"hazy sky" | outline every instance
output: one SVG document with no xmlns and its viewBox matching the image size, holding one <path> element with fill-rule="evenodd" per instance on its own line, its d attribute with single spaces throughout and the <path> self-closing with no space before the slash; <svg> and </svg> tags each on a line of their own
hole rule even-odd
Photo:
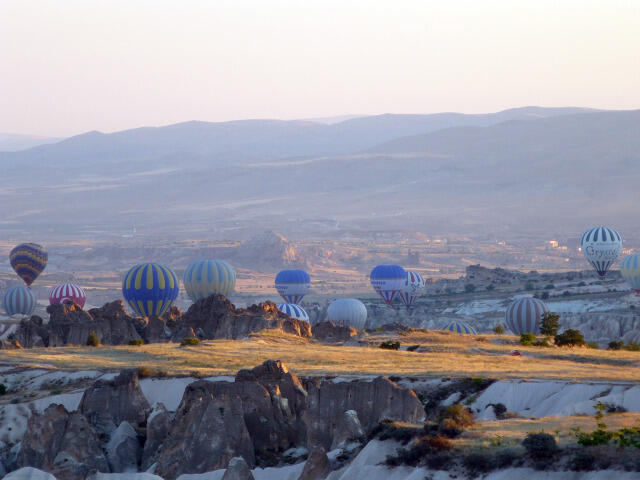
<svg viewBox="0 0 640 480">
<path fill-rule="evenodd" d="M 247 118 L 300 118 L 343 114 L 426 113 L 443 111 L 486 112 L 522 105 L 577 106 L 624 109 L 640 108 L 640 1 L 557 1 L 525 0 L 485 1 L 405 1 L 347 0 L 247 1 L 239 0 L 181 1 L 0 0 L 0 132 L 64 136 L 91 130 L 112 131 L 146 125 L 160 125 L 195 119 L 217 121 Z"/>
</svg>

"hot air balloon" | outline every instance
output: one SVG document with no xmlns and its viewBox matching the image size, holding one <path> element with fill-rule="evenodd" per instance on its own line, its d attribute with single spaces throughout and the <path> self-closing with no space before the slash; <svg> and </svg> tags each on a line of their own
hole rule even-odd
<svg viewBox="0 0 640 480">
<path fill-rule="evenodd" d="M 450 321 L 446 326 L 441 329 L 444 330 L 461 334 L 465 334 L 476 335 L 477 331 L 471 326 L 464 322 L 454 321 Z"/>
<path fill-rule="evenodd" d="M 601 278 L 604 277 L 610 266 L 615 261 L 622 249 L 622 239 L 618 232 L 611 228 L 602 226 L 598 226 L 590 229 L 585 232 L 581 239 L 581 248 L 584 255 L 596 271 Z"/>
<path fill-rule="evenodd" d="M 506 323 L 508 327 L 514 334 L 519 335 L 526 333 L 538 334 L 543 314 L 549 312 L 546 306 L 542 301 L 532 297 L 522 297 L 516 299 L 508 308 L 506 312 Z"/>
<path fill-rule="evenodd" d="M 221 260 L 200 260 L 192 263 L 187 267 L 184 273 L 184 286 L 187 293 L 193 302 L 209 296 L 213 294 L 219 294 L 228 297 L 234 290 L 236 282 L 236 273 L 233 267 L 225 261 Z"/>
<path fill-rule="evenodd" d="M 621 275 L 636 293 L 636 294 L 640 295 L 640 255 L 636 254 L 632 254 L 623 258 L 621 264 Z"/>
<path fill-rule="evenodd" d="M 34 281 L 45 268 L 48 260 L 48 254 L 45 248 L 35 243 L 22 243 L 10 251 L 10 263 L 15 272 L 23 279 L 27 286 L 31 285 Z"/>
<path fill-rule="evenodd" d="M 309 290 L 311 280 L 309 274 L 302 270 L 283 270 L 278 273 L 275 280 L 275 286 L 278 292 L 287 303 L 298 304 Z"/>
<path fill-rule="evenodd" d="M 327 309 L 327 314 L 328 320 L 336 324 L 346 326 L 351 326 L 358 330 L 362 330 L 365 325 L 367 317 L 367 311 L 365 305 L 360 301 L 356 299 L 339 299 L 332 302 Z"/>
<path fill-rule="evenodd" d="M 394 299 L 404 286 L 407 279 L 407 273 L 402 267 L 395 265 L 378 265 L 371 271 L 370 278 L 370 282 L 374 289 L 383 299 L 387 305 L 391 305 Z"/>
<path fill-rule="evenodd" d="M 57 286 L 52 289 L 49 295 L 50 304 L 59 304 L 68 301 L 73 301 L 81 307 L 84 307 L 86 300 L 86 293 L 81 287 L 72 283 L 65 283 Z"/>
<path fill-rule="evenodd" d="M 277 307 L 280 311 L 288 315 L 293 318 L 307 322 L 309 322 L 309 317 L 306 311 L 300 306 L 295 304 L 284 303 L 282 304 L 278 304 Z"/>
<path fill-rule="evenodd" d="M 130 269 L 124 277 L 122 286 L 123 296 L 133 311 L 140 316 L 147 317 L 154 315 L 161 316 L 178 296 L 179 290 L 178 280 L 175 274 L 170 268 L 155 263 L 146 263 L 137 265 Z"/>
<path fill-rule="evenodd" d="M 36 299 L 35 295 L 30 288 L 23 286 L 16 286 L 7 290 L 2 297 L 2 306 L 6 313 L 10 316 L 19 314 L 28 316 L 32 314 L 36 306 Z"/>
<path fill-rule="evenodd" d="M 405 284 L 399 293 L 401 299 L 408 309 L 412 307 L 416 300 L 422 293 L 425 287 L 424 279 L 422 277 L 419 273 L 411 271 L 407 271 L 407 277 L 405 281 Z"/>
</svg>

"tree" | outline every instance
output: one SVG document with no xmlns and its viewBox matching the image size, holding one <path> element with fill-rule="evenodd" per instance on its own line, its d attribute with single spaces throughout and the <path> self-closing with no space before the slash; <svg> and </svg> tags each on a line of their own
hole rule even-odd
<svg viewBox="0 0 640 480">
<path fill-rule="evenodd" d="M 493 330 L 495 334 L 499 335 L 504 334 L 504 328 L 502 324 L 497 324 L 494 328 Z"/>
<path fill-rule="evenodd" d="M 560 318 L 558 314 L 551 312 L 545 312 L 542 317 L 540 330 L 541 334 L 549 337 L 554 336 L 559 332 L 560 326 L 559 320 Z"/>
<path fill-rule="evenodd" d="M 579 330 L 569 329 L 561 334 L 557 334 L 554 339 L 557 346 L 571 346 L 569 347 L 577 346 L 581 346 L 586 344 L 584 337 Z"/>
<path fill-rule="evenodd" d="M 467 293 L 471 293 L 475 291 L 475 285 L 471 284 L 466 284 L 465 287 L 465 292 Z"/>
</svg>

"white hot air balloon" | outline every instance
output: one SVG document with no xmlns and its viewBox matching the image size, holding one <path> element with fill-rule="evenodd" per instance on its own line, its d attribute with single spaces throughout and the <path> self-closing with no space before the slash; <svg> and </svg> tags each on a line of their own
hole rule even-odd
<svg viewBox="0 0 640 480">
<path fill-rule="evenodd" d="M 401 299 L 408 309 L 412 307 L 418 297 L 424 292 L 425 286 L 424 280 L 419 273 L 412 271 L 407 271 L 407 278 L 404 286 L 399 293 Z"/>
<path fill-rule="evenodd" d="M 365 305 L 360 301 L 356 299 L 339 299 L 332 302 L 329 306 L 327 312 L 328 320 L 336 324 L 346 326 L 351 326 L 358 330 L 362 330 L 366 324 L 367 312 Z"/>
<path fill-rule="evenodd" d="M 602 226 L 598 226 L 589 229 L 583 235 L 581 239 L 581 249 L 584 255 L 602 279 L 608 270 L 621 252 L 623 242 L 621 237 L 617 231 L 611 228 Z"/>
<path fill-rule="evenodd" d="M 623 258 L 621 264 L 621 275 L 635 292 L 640 296 L 640 255 L 636 254 L 632 254 Z"/>
</svg>

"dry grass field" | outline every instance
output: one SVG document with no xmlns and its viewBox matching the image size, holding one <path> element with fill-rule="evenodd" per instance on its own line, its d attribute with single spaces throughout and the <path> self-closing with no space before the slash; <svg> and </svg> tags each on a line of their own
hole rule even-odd
<svg viewBox="0 0 640 480">
<path fill-rule="evenodd" d="M 306 376 L 323 375 L 393 375 L 431 377 L 484 377 L 510 379 L 553 379 L 585 382 L 593 381 L 640 382 L 640 352 L 594 350 L 583 348 L 561 348 L 517 347 L 524 355 L 519 357 L 507 355 L 515 347 L 515 337 L 486 335 L 466 336 L 437 331 L 418 331 L 399 336 L 375 335 L 362 335 L 359 344 L 330 346 L 273 331 L 265 331 L 244 340 L 222 340 L 204 341 L 201 345 L 184 347 L 171 343 L 130 346 L 72 347 L 0 350 L 0 363 L 15 365 L 39 365 L 67 370 L 100 369 L 116 370 L 131 367 L 147 367 L 173 375 L 196 374 L 205 375 L 234 374 L 240 369 L 253 367 L 268 359 L 281 359 L 297 374 Z M 398 338 L 403 346 L 420 345 L 416 351 L 395 351 L 377 348 L 378 343 L 389 338 Z"/>
</svg>

